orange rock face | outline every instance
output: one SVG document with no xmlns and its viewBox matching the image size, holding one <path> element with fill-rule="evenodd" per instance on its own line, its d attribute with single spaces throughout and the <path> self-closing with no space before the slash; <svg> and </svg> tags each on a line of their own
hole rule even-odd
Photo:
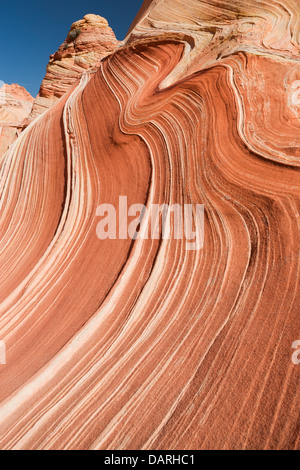
<svg viewBox="0 0 300 470">
<path fill-rule="evenodd" d="M 0 161 L 1 217 L 0 230 L 0 339 L 6 344 L 6 365 L 0 365 L 0 444 L 2 449 L 299 449 L 300 369 L 292 359 L 292 345 L 300 339 L 299 222 L 300 198 L 300 131 L 299 0 L 282 0 L 277 4 L 261 0 L 200 1 L 185 0 L 184 5 L 172 0 L 146 1 L 126 38 L 124 46 L 103 60 L 97 70 L 85 72 L 77 86 L 20 135 L 16 145 Z M 120 194 L 128 197 L 128 204 L 205 204 L 205 237 L 202 251 L 187 251 L 185 239 L 98 239 L 97 234 L 97 209 L 102 202 L 117 207 Z"/>
<path fill-rule="evenodd" d="M 80 78 L 85 71 L 96 66 L 99 61 L 109 54 L 113 52 L 119 44 L 112 29 L 109 26 L 107 20 L 97 15 L 89 14 L 80 20 L 74 23 L 65 41 L 56 53 L 51 55 L 46 74 L 35 102 L 31 114 L 27 123 L 30 122 L 57 102 Z"/>
<path fill-rule="evenodd" d="M 18 85 L 14 84 L 10 85 L 0 83 L 0 157 L 16 139 L 21 131 L 22 127 L 21 122 L 28 117 L 32 109 L 34 99 L 26 89 Z"/>
</svg>

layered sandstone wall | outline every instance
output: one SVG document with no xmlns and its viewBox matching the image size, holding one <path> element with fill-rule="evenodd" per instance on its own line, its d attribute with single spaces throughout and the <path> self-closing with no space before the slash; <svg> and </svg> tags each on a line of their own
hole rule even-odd
<svg viewBox="0 0 300 470">
<path fill-rule="evenodd" d="M 0 83 L 0 156 L 4 154 L 9 147 L 17 138 L 23 128 L 22 123 L 29 115 L 33 107 L 34 99 L 26 89 L 16 84 L 8 85 L 9 84 Z"/>
<path fill-rule="evenodd" d="M 6 343 L 7 365 L 0 365 L 0 449 L 300 449 L 299 414 L 300 407 L 299 368 L 292 360 L 293 347 L 300 331 L 299 221 L 300 217 L 300 70 L 299 57 L 300 15 L 299 0 L 220 0 L 202 1 L 146 0 L 123 46 L 103 59 L 97 70 L 88 70 L 56 104 L 20 136 L 18 141 L 0 161 L 0 339 Z M 101 240 L 97 237 L 100 203 L 118 206 L 119 196 L 127 196 L 129 204 L 205 205 L 204 244 L 202 250 L 187 250 L 187 239 L 132 239 L 124 237 Z M 68 88 L 55 85 L 55 76 L 65 76 L 61 67 L 67 50 L 61 50 L 45 85 L 45 101 L 34 109 L 42 112 Z"/>
</svg>

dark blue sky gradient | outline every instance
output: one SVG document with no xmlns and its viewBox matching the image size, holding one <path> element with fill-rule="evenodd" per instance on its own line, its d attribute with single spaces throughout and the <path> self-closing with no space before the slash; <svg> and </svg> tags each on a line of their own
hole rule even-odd
<svg viewBox="0 0 300 470">
<path fill-rule="evenodd" d="M 134 18 L 143 4 L 143 0 L 53 0 L 49 1 L 25 0 L 5 0 L 0 7 L 1 26 L 0 31 L 0 79 L 8 84 L 17 83 L 25 87 L 33 96 L 37 95 L 40 85 L 45 74 L 45 70 L 49 59 L 49 55 L 55 52 L 65 39 L 72 23 L 80 19 L 86 14 L 91 13 L 98 14 L 106 18 L 120 41 L 124 38 Z"/>
</svg>

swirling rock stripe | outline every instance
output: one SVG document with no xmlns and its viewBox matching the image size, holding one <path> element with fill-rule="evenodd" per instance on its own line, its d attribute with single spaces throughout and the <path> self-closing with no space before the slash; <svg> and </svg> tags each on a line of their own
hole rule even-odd
<svg viewBox="0 0 300 470">
<path fill-rule="evenodd" d="M 171 40 L 154 44 L 132 45 L 103 60 L 97 72 L 83 77 L 79 86 L 26 130 L 1 162 L 1 281 L 0 332 L 8 347 L 8 365 L 0 369 L 1 391 L 1 449 L 90 449 L 299 448 L 299 370 L 291 363 L 291 345 L 299 328 L 299 206 L 300 186 L 298 153 L 279 149 L 282 132 L 296 140 L 295 121 L 282 121 L 275 112 L 263 119 L 267 132 L 260 135 L 260 102 L 256 99 L 245 112 L 252 69 L 265 73 L 269 62 L 250 53 L 239 53 L 161 90 L 160 84 L 182 60 L 185 44 Z M 101 202 L 117 204 L 119 195 L 127 195 L 130 203 L 205 203 L 205 245 L 202 251 L 187 251 L 185 240 L 97 240 L 95 210 Z M 277 96 L 278 109 L 286 109 L 286 90 Z M 289 66 L 277 62 L 276 67 L 284 74 Z M 279 152 L 273 159 L 270 144 Z M 249 120 L 254 125 L 254 133 L 249 132 Z"/>
</svg>

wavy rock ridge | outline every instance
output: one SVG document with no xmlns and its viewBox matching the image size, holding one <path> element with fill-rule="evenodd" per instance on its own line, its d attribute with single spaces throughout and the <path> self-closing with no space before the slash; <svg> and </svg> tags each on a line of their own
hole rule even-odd
<svg viewBox="0 0 300 470">
<path fill-rule="evenodd" d="M 128 35 L 124 46 L 100 62 L 99 69 L 86 72 L 77 86 L 23 132 L 14 146 L 0 161 L 0 242 L 0 337 L 7 345 L 7 366 L 0 366 L 0 446 L 5 449 L 299 449 L 299 370 L 292 362 L 292 345 L 299 335 L 299 286 L 300 132 L 299 67 L 300 10 L 297 0 L 265 1 L 185 1 L 183 6 L 173 0 L 146 0 Z M 186 251 L 185 240 L 98 240 L 96 209 L 102 202 L 117 205 L 119 196 L 128 195 L 128 204 L 205 204 L 205 243 L 202 251 Z"/>
</svg>

